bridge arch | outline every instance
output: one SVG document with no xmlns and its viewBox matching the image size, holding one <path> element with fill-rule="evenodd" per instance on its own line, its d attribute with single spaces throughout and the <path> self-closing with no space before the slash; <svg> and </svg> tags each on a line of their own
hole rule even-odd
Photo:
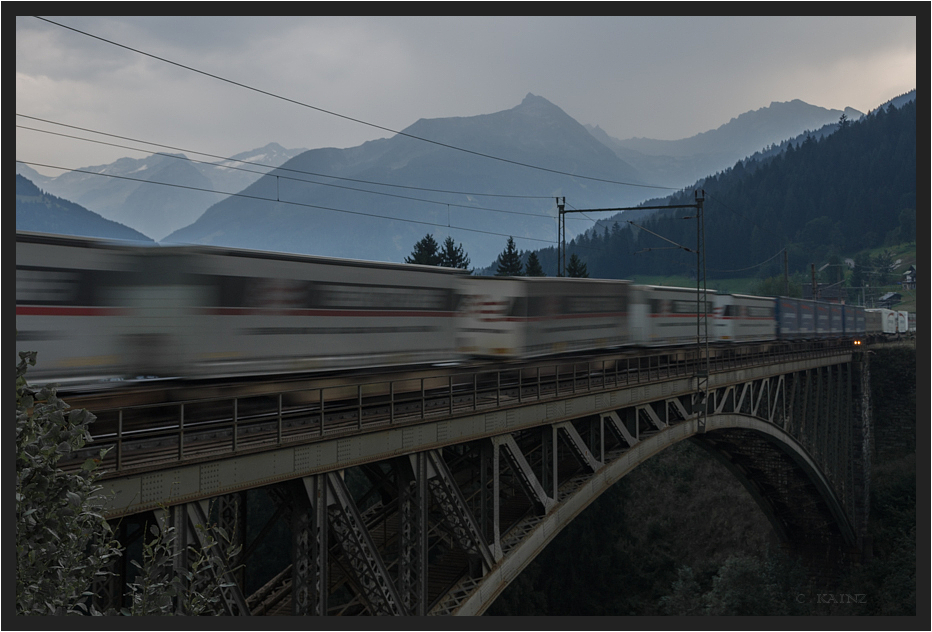
<svg viewBox="0 0 932 632">
<path fill-rule="evenodd" d="M 450 613 L 462 616 L 480 615 L 499 597 L 502 592 L 547 546 L 568 525 L 603 493 L 640 465 L 681 441 L 690 440 L 700 446 L 729 470 L 747 490 L 768 519 L 782 544 L 805 555 L 820 551 L 854 548 L 856 541 L 855 532 L 832 485 L 813 458 L 793 436 L 766 420 L 750 415 L 728 413 L 708 416 L 705 433 L 700 431 L 696 420 L 671 426 L 641 441 L 592 476 L 588 481 L 541 519 L 495 567 L 473 586 L 469 596 Z M 792 490 L 799 502 L 795 506 L 787 497 L 786 490 Z"/>
<path fill-rule="evenodd" d="M 686 438 L 706 448 L 739 478 L 787 545 L 817 552 L 851 546 L 861 531 L 866 482 L 858 476 L 871 430 L 863 421 L 865 373 L 850 350 L 839 344 L 811 347 L 765 347 L 715 356 L 706 391 L 698 391 L 694 357 L 683 351 L 533 364 L 478 371 L 453 369 L 404 375 L 385 383 L 315 384 L 275 397 L 220 397 L 203 413 L 194 403 L 158 404 L 177 411 L 177 419 L 160 427 L 158 436 L 126 435 L 136 411 L 118 411 L 103 427 L 113 442 L 112 518 L 172 506 L 176 520 L 197 524 L 197 504 L 219 497 L 234 507 L 245 502 L 245 490 L 269 489 L 278 508 L 268 520 L 285 520 L 293 534 L 290 563 L 269 585 L 241 600 L 248 614 L 481 614 L 552 538 L 607 489 L 640 464 Z M 135 455 L 156 451 L 167 463 L 154 466 Z M 240 508 L 221 524 L 228 532 L 238 530 Z M 436 543 L 450 556 L 448 567 L 437 564 Z M 225 416 L 207 421 L 202 415 L 216 410 Z"/>
</svg>

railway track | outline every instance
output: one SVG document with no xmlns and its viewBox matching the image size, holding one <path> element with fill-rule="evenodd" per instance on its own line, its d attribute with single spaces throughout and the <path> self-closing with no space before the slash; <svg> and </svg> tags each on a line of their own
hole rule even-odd
<svg viewBox="0 0 932 632">
<path fill-rule="evenodd" d="M 190 463 L 377 430 L 535 401 L 543 401 L 591 391 L 694 375 L 699 365 L 685 351 L 666 351 L 644 356 L 621 354 L 543 362 L 494 370 L 465 366 L 416 371 L 400 371 L 377 378 L 362 374 L 322 377 L 304 376 L 275 381 L 270 379 L 194 384 L 177 384 L 167 387 L 72 396 L 66 400 L 71 406 L 89 409 L 98 417 L 91 429 L 93 441 L 64 467 L 75 467 L 106 449 L 101 465 L 107 477 L 154 470 L 171 463 Z M 800 349 L 798 344 L 774 350 L 771 345 L 752 352 L 719 351 L 713 365 L 741 366 L 833 348 L 823 343 L 816 349 Z"/>
</svg>

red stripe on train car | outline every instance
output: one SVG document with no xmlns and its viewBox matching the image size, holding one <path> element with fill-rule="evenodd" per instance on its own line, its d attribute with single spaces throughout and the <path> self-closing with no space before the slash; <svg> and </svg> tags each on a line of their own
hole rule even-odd
<svg viewBox="0 0 932 632">
<path fill-rule="evenodd" d="M 290 316 L 323 317 L 441 317 L 453 317 L 456 312 L 414 311 L 357 310 L 292 309 L 258 308 L 224 308 L 197 308 L 197 313 L 201 315 L 222 316 Z"/>
</svg>

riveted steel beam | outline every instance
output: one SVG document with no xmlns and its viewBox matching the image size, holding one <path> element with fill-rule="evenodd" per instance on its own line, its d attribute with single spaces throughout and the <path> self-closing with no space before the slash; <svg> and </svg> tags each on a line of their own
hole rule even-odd
<svg viewBox="0 0 932 632">
<path fill-rule="evenodd" d="M 428 556 L 428 506 L 430 499 L 428 490 L 427 455 L 422 452 L 409 456 L 408 468 L 399 467 L 399 494 L 398 498 L 401 539 L 399 560 L 398 589 L 406 611 L 415 616 L 426 615 L 427 605 Z"/>
<path fill-rule="evenodd" d="M 609 421 L 610 426 L 616 433 L 619 438 L 624 440 L 628 445 L 629 447 L 633 447 L 639 440 L 630 433 L 616 411 L 610 411 L 601 415 L 602 419 Z"/>
<path fill-rule="evenodd" d="M 602 375 L 575 375 L 573 389 L 565 386 L 546 400 L 533 384 L 517 382 L 518 395 L 512 396 L 500 374 L 490 381 L 495 392 L 483 399 L 488 408 L 477 407 L 474 389 L 461 395 L 473 404 L 449 419 L 430 419 L 424 412 L 427 390 L 418 391 L 417 423 L 384 426 L 355 436 L 319 436 L 309 444 L 285 445 L 265 454 L 242 454 L 227 461 L 189 465 L 136 479 L 143 492 L 137 503 L 144 507 L 170 486 L 180 501 L 262 483 L 281 489 L 303 487 L 299 504 L 293 490 L 286 501 L 293 529 L 305 542 L 294 547 L 294 563 L 277 581 L 292 594 L 292 614 L 375 613 L 380 614 L 479 613 L 559 531 L 593 499 L 631 469 L 677 441 L 702 435 L 746 479 L 785 538 L 809 529 L 820 538 L 852 539 L 847 514 L 864 512 L 850 462 L 859 458 L 849 445 L 862 440 L 860 430 L 847 429 L 853 381 L 842 357 L 789 361 L 778 367 L 727 369 L 710 374 L 705 394 L 696 394 L 692 380 L 674 373 L 656 382 L 615 381 L 610 389 L 590 391 Z M 433 565 L 442 556 L 451 561 L 449 580 L 441 580 Z M 339 473 L 345 465 L 348 481 L 366 480 L 371 488 L 348 490 Z M 351 608 L 342 604 L 346 587 L 352 588 Z M 704 397 L 708 398 L 708 416 L 699 427 Z M 439 409 L 453 411 L 452 399 L 444 399 Z M 265 477 L 252 476 L 261 465 Z"/>
<path fill-rule="evenodd" d="M 335 502 L 328 508 L 329 522 L 335 536 L 348 560 L 348 566 L 354 574 L 356 584 L 360 589 L 360 595 L 366 602 L 372 615 L 400 615 L 407 614 L 386 567 L 342 478 L 335 471 L 325 475 L 328 486 L 328 492 L 333 494 Z"/>
<path fill-rule="evenodd" d="M 530 500 L 536 504 L 540 513 L 546 513 L 553 505 L 555 501 L 545 493 L 542 485 L 512 435 L 508 434 L 492 438 L 493 444 L 499 448 L 504 447 L 507 461 L 517 476 L 523 489 Z"/>
<path fill-rule="evenodd" d="M 426 455 L 427 459 L 427 473 L 429 490 L 441 508 L 444 522 L 454 536 L 460 547 L 480 560 L 485 570 L 474 569 L 480 573 L 492 567 L 494 563 L 493 554 L 479 529 L 478 522 L 469 509 L 449 469 L 438 451 L 428 451 Z M 498 477 L 496 468 L 496 482 Z"/>
<path fill-rule="evenodd" d="M 593 455 L 591 451 L 578 432 L 572 422 L 563 422 L 554 426 L 561 432 L 564 439 L 579 463 L 593 472 L 597 471 L 602 465 Z"/>
</svg>

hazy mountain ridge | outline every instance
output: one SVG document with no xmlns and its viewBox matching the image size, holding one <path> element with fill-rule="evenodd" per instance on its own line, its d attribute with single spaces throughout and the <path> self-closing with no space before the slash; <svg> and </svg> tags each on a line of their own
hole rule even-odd
<svg viewBox="0 0 932 632">
<path fill-rule="evenodd" d="M 484 115 L 419 120 L 394 137 L 374 140 L 347 149 L 286 150 L 275 143 L 233 157 L 245 161 L 285 161 L 264 177 L 261 168 L 223 160 L 220 168 L 161 154 L 141 159 L 123 158 L 111 164 L 86 168 L 135 180 L 71 173 L 50 179 L 19 163 L 16 172 L 35 176 L 38 184 L 58 196 L 64 188 L 78 202 L 92 209 L 109 208 L 110 219 L 149 230 L 152 236 L 167 243 L 188 242 L 376 260 L 401 261 L 427 232 L 462 243 L 476 265 L 495 260 L 509 234 L 515 237 L 520 250 L 538 249 L 557 242 L 555 196 L 565 196 L 569 209 L 637 205 L 651 195 L 651 190 L 561 175 L 553 172 L 577 173 L 598 179 L 635 184 L 651 183 L 669 186 L 685 173 L 700 174 L 680 186 L 689 186 L 753 154 L 776 153 L 794 134 L 744 150 L 750 138 L 771 137 L 774 129 L 803 128 L 812 118 L 792 125 L 792 112 L 805 111 L 833 121 L 815 133 L 833 132 L 842 111 L 814 107 L 797 100 L 745 113 L 718 128 L 680 141 L 636 140 L 641 148 L 666 147 L 677 156 L 649 155 L 620 145 L 597 127 L 583 126 L 545 98 L 530 94 L 515 108 Z M 566 237 L 571 238 L 584 223 L 579 216 L 571 216 Z M 137 179 L 177 183 L 191 188 L 143 185 Z M 193 189 L 211 189 L 238 194 L 229 197 Z M 534 196 L 498 199 L 487 194 Z M 730 150 L 728 138 L 744 144 Z M 543 166 L 547 171 L 529 169 L 521 164 Z M 698 148 L 710 153 L 684 155 Z M 465 192 L 461 194 L 440 193 L 436 190 Z"/>
<path fill-rule="evenodd" d="M 260 166 L 244 165 L 243 162 L 259 162 L 275 167 L 306 149 L 288 150 L 273 142 L 264 147 L 243 152 L 226 160 L 209 162 L 207 158 L 199 157 L 193 161 L 181 153 L 167 153 L 153 154 L 141 159 L 121 158 L 109 164 L 89 166 L 54 177 L 45 176 L 26 165 L 17 162 L 17 171 L 53 195 L 70 200 L 95 212 L 108 219 L 131 226 L 158 240 L 172 231 L 192 223 L 210 206 L 226 197 L 225 193 L 237 193 L 268 171 Z M 188 188 L 144 184 L 162 182 Z"/>
<path fill-rule="evenodd" d="M 125 240 L 151 242 L 152 240 L 139 232 L 122 224 L 107 219 L 74 203 L 46 193 L 24 176 L 16 174 L 16 230 Z"/>
<path fill-rule="evenodd" d="M 717 128 L 679 140 L 659 140 L 644 138 L 630 138 L 622 140 L 611 137 L 597 126 L 586 127 L 594 136 L 613 150 L 619 157 L 633 165 L 652 183 L 675 187 L 686 186 L 703 177 L 731 166 L 763 148 L 796 136 L 807 130 L 819 129 L 827 124 L 836 123 L 844 112 L 852 122 L 864 115 L 853 108 L 834 110 L 811 105 L 797 99 L 789 102 L 773 102 L 769 106 L 744 113 Z"/>
<path fill-rule="evenodd" d="M 545 166 L 552 170 L 618 181 L 639 182 L 638 173 L 587 132 L 584 127 L 544 98 L 529 94 L 520 105 L 505 111 L 476 116 L 419 120 L 395 136 L 345 150 L 329 148 L 310 150 L 298 156 L 242 192 L 247 198 L 228 198 L 210 208 L 197 222 L 166 237 L 165 242 L 195 242 L 398 262 L 411 253 L 414 243 L 430 231 L 441 240 L 450 234 L 476 262 L 496 255 L 508 235 L 554 242 L 556 231 L 554 196 L 565 196 L 577 205 L 634 204 L 642 194 L 635 189 L 527 168 L 517 163 Z M 376 196 L 358 191 L 300 182 L 299 170 L 399 186 L 336 182 L 337 186 L 391 193 L 394 197 Z M 527 199 L 510 198 L 505 203 L 487 194 L 534 196 Z M 253 197 L 275 198 L 286 203 L 264 202 Z M 464 192 L 442 194 L 436 190 Z M 416 187 L 433 191 L 398 188 Z M 489 160 L 492 155 L 506 160 Z"/>
<path fill-rule="evenodd" d="M 810 132 L 790 143 L 777 156 L 739 161 L 731 168 L 709 176 L 697 184 L 706 192 L 705 233 L 709 272 L 735 271 L 768 276 L 781 272 L 778 254 L 785 248 L 791 272 L 828 258 L 916 239 L 916 100 L 903 100 L 900 109 L 886 105 L 834 132 L 820 137 Z M 694 256 L 678 250 L 654 253 L 647 250 L 663 243 L 654 237 L 622 228 L 625 216 L 608 218 L 598 230 L 590 230 L 568 244 L 568 253 L 577 252 L 594 278 L 631 278 L 640 275 L 694 275 Z M 696 237 L 695 225 L 672 218 L 673 213 L 659 213 L 644 224 L 652 231 L 677 244 L 694 244 Z M 667 197 L 648 201 L 654 205 L 687 204 L 695 200 L 692 187 Z M 545 270 L 555 270 L 555 253 L 550 248 L 537 254 Z"/>
</svg>

